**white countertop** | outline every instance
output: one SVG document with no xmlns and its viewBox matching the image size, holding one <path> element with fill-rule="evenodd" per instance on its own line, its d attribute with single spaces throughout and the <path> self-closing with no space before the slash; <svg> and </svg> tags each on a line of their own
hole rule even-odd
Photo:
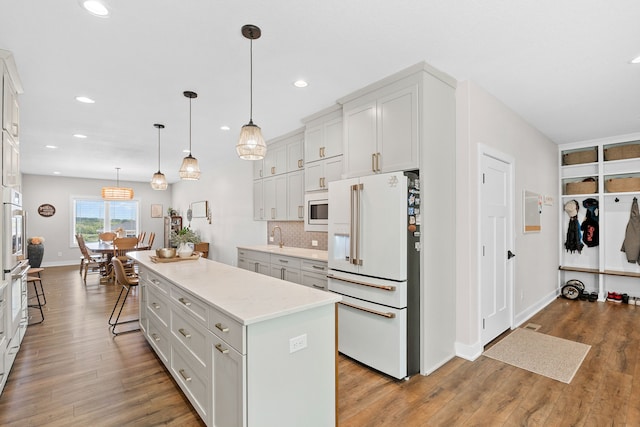
<svg viewBox="0 0 640 427">
<path fill-rule="evenodd" d="M 285 256 L 289 256 L 314 260 L 327 262 L 328 258 L 328 252 L 324 250 L 309 249 L 284 246 L 286 247 L 281 248 L 277 245 L 257 245 L 255 246 L 238 246 L 237 249 L 242 249 L 279 254 Z"/>
<path fill-rule="evenodd" d="M 153 263 L 150 258 L 156 251 L 136 251 L 127 253 L 128 256 L 178 286 L 192 293 L 244 325 L 250 324 L 321 306 L 338 302 L 342 299 L 340 295 L 285 281 L 202 258 L 194 260 L 164 263 Z"/>
</svg>

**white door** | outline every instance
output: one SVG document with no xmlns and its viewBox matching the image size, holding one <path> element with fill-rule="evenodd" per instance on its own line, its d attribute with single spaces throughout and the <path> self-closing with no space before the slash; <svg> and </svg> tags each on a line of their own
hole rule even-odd
<svg viewBox="0 0 640 427">
<path fill-rule="evenodd" d="M 512 207 L 512 168 L 511 164 L 483 153 L 481 161 L 481 167 L 482 179 L 480 199 L 481 255 L 480 290 L 482 325 L 481 339 L 483 346 L 511 327 L 512 309 L 512 278 L 511 269 L 512 221 L 511 217 Z"/>
</svg>

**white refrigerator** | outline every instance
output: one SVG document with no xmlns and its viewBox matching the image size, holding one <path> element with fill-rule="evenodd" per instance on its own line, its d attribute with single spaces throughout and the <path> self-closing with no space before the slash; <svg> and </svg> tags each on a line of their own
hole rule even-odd
<svg viewBox="0 0 640 427">
<path fill-rule="evenodd" d="M 419 277 L 420 221 L 420 197 L 418 176 L 414 173 L 397 172 L 367 176 L 329 183 L 328 258 L 329 269 L 328 278 L 329 290 L 340 294 L 344 297 L 338 308 L 338 346 L 340 352 L 373 368 L 396 378 L 404 378 L 419 371 L 420 337 Z"/>
</svg>

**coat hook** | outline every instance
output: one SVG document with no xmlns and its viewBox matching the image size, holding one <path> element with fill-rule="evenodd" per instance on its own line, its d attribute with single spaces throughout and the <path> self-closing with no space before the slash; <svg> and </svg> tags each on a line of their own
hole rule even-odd
<svg viewBox="0 0 640 427">
<path fill-rule="evenodd" d="M 618 197 L 617 197 L 613 200 L 617 203 L 620 201 Z"/>
</svg>

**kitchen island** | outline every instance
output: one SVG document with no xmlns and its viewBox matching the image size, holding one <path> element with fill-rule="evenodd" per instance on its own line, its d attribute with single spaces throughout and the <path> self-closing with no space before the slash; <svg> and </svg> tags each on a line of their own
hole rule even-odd
<svg viewBox="0 0 640 427">
<path fill-rule="evenodd" d="M 147 340 L 208 426 L 326 426 L 335 424 L 336 368 L 335 303 L 341 299 L 338 295 L 309 288 L 205 259 L 170 262 L 153 262 L 154 251 L 129 252 L 129 257 L 138 262 L 140 274 L 140 327 Z"/>
</svg>

